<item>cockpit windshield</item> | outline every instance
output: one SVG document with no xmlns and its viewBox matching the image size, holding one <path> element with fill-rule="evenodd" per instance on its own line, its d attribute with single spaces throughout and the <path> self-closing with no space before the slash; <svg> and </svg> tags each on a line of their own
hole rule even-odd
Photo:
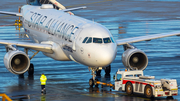
<svg viewBox="0 0 180 101">
<path fill-rule="evenodd" d="M 92 37 L 89 37 L 89 38 L 86 43 L 91 43 L 92 41 Z"/>
<path fill-rule="evenodd" d="M 103 38 L 104 43 L 111 43 L 111 41 L 109 37 L 107 38 Z"/>
<path fill-rule="evenodd" d="M 114 40 L 110 37 L 105 38 L 101 38 L 93 37 L 94 38 L 90 37 L 85 37 L 82 43 L 93 43 L 91 42 L 100 44 L 104 43 L 105 44 L 110 43 L 114 43 Z"/>
<path fill-rule="evenodd" d="M 89 38 L 87 37 L 86 37 L 83 41 L 84 44 L 87 40 Z"/>
<path fill-rule="evenodd" d="M 102 43 L 102 38 L 93 38 L 93 43 Z"/>
</svg>

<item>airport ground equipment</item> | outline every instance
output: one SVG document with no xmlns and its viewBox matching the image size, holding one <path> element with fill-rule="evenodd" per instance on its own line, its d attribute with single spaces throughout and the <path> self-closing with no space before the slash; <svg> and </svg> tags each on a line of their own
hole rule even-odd
<svg viewBox="0 0 180 101">
<path fill-rule="evenodd" d="M 105 83 L 98 81 L 95 83 L 96 85 L 100 84 L 113 87 L 115 90 L 119 91 L 123 91 L 127 93 L 128 94 L 136 93 L 143 94 L 148 98 L 155 97 L 161 97 L 165 96 L 170 97 L 178 95 L 178 87 L 176 79 L 162 79 L 158 80 L 153 76 L 146 76 L 144 75 L 142 70 L 123 70 L 119 69 L 116 74 L 115 77 L 115 84 L 107 83 Z"/>
<path fill-rule="evenodd" d="M 0 97 L 2 97 L 2 101 L 12 101 L 11 98 L 9 98 L 6 94 L 2 93 L 1 95 L 0 93 Z"/>
</svg>

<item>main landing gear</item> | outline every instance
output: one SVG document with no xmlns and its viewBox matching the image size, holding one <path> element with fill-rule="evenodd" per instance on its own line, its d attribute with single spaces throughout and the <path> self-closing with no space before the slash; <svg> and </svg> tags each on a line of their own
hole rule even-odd
<svg viewBox="0 0 180 101">
<path fill-rule="evenodd" d="M 29 75 L 34 75 L 34 66 L 31 62 L 28 72 Z"/>
<path fill-rule="evenodd" d="M 28 70 L 28 77 L 33 77 L 34 73 L 34 65 L 31 63 Z M 20 74 L 19 77 L 20 78 L 24 78 L 24 74 Z"/>
<path fill-rule="evenodd" d="M 99 80 L 95 77 L 97 76 L 101 76 L 101 70 L 104 69 L 106 74 L 104 75 L 110 75 L 111 69 L 111 65 L 110 65 L 106 67 L 89 67 L 89 68 L 92 72 L 92 74 L 90 75 L 94 76 L 90 79 L 89 80 L 89 86 L 92 87 L 95 85 L 95 87 L 98 87 L 98 84 L 96 84 L 96 80 L 97 81 Z M 96 73 L 95 74 L 95 72 L 96 72 Z"/>
<path fill-rule="evenodd" d="M 34 74 L 34 66 L 31 62 L 28 72 L 29 76 L 35 75 Z M 34 53 L 30 58 L 30 60 L 36 55 L 40 52 L 39 51 L 33 52 L 35 51 L 30 50 L 33 54 Z M 25 47 L 24 52 L 25 50 L 26 54 L 28 54 L 28 50 L 30 49 L 26 49 Z"/>
</svg>

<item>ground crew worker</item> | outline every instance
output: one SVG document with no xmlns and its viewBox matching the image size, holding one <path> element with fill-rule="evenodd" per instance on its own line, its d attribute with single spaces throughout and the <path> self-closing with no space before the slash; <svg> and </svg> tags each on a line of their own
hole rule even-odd
<svg viewBox="0 0 180 101">
<path fill-rule="evenodd" d="M 46 77 L 44 73 L 42 73 L 40 78 L 41 86 L 41 90 L 42 88 L 41 93 L 47 94 L 46 93 L 45 87 L 47 78 Z"/>
</svg>

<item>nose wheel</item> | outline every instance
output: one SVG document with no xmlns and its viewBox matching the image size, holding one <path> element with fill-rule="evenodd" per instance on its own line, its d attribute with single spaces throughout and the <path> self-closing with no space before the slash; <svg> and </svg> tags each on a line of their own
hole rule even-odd
<svg viewBox="0 0 180 101">
<path fill-rule="evenodd" d="M 96 82 L 98 81 L 97 77 L 95 80 L 91 79 L 89 81 L 89 86 L 92 87 L 95 85 L 95 87 L 98 87 L 98 84 Z"/>
<path fill-rule="evenodd" d="M 89 79 L 89 86 L 92 87 L 93 87 L 94 84 L 94 80 L 93 79 Z"/>
<path fill-rule="evenodd" d="M 95 72 L 99 70 L 98 67 L 89 67 L 90 71 L 91 69 L 92 74 L 90 75 L 94 76 L 89 80 L 89 86 L 92 87 L 93 87 L 95 83 L 96 73 Z"/>
</svg>

